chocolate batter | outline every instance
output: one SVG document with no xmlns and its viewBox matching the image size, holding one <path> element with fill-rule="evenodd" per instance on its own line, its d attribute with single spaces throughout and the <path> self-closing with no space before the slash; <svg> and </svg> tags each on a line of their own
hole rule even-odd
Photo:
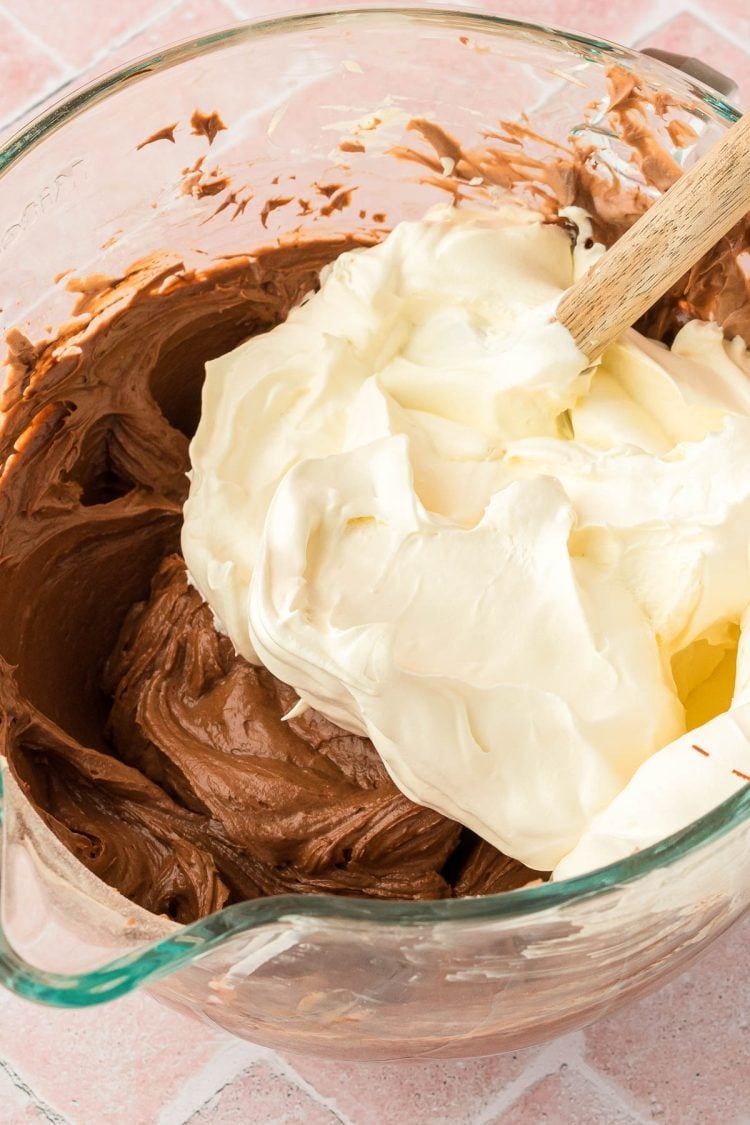
<svg viewBox="0 0 750 1125">
<path fill-rule="evenodd" d="M 22 789 L 57 836 L 93 872 L 143 907 L 187 923 L 232 902 L 268 894 L 314 892 L 410 899 L 489 893 L 517 887 L 539 877 L 450 820 L 413 804 L 395 789 L 369 740 L 346 733 L 312 710 L 285 721 L 296 695 L 266 671 L 247 664 L 214 628 L 210 610 L 188 583 L 178 548 L 182 504 L 187 493 L 188 440 L 198 420 L 204 363 L 281 321 L 335 255 L 376 238 L 365 234 L 305 240 L 302 236 L 259 252 L 212 263 L 203 273 L 162 257 L 136 263 L 125 277 L 75 282 L 77 319 L 53 340 L 34 345 L 16 332 L 9 337 L 11 378 L 4 394 L 0 427 L 0 749 Z M 414 121 L 423 148 L 400 148 L 394 155 L 420 164 L 427 179 L 462 200 L 493 184 L 526 189 L 555 222 L 559 207 L 577 203 L 593 214 L 595 235 L 609 244 L 647 208 L 652 195 L 602 169 L 591 146 L 553 147 L 526 127 L 506 123 L 478 149 L 468 150 L 432 122 Z M 743 262 L 750 243 L 750 227 L 744 221 L 643 319 L 642 330 L 667 341 L 687 318 L 712 316 L 750 340 L 750 302 Z M 680 172 L 646 125 L 643 97 L 632 74 L 613 71 L 611 122 L 636 155 L 645 183 L 664 190 Z M 208 140 L 224 125 L 218 117 L 203 129 Z M 456 162 L 451 176 L 445 176 L 440 156 Z M 526 143 L 547 150 L 539 157 L 523 151 Z"/>
<path fill-rule="evenodd" d="M 5 397 L 0 457 L 0 747 L 23 790 L 58 837 L 94 873 L 146 908 L 187 923 L 233 901 L 286 892 L 319 892 L 411 899 L 508 890 L 537 876 L 449 820 L 409 801 L 392 784 L 370 742 L 342 731 L 313 711 L 284 723 L 297 697 L 269 673 L 246 663 L 214 628 L 211 612 L 188 582 L 178 550 L 182 503 L 187 493 L 188 437 L 197 423 L 204 364 L 251 334 L 271 328 L 316 281 L 321 266 L 365 237 L 301 242 L 213 265 L 206 275 L 185 270 L 179 261 L 142 261 L 123 279 L 93 279 L 82 288 L 75 312 L 87 319 L 64 330 L 57 340 L 34 347 L 17 333 L 11 338 L 12 378 Z"/>
</svg>

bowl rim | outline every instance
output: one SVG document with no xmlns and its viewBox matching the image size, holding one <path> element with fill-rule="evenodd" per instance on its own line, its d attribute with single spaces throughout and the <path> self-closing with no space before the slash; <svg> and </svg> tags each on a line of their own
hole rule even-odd
<svg viewBox="0 0 750 1125">
<path fill-rule="evenodd" d="M 672 83 L 679 74 L 684 80 L 689 76 L 659 59 L 609 40 L 550 25 L 487 13 L 479 9 L 457 9 L 439 0 L 423 0 L 423 6 L 403 9 L 398 3 L 366 5 L 350 8 L 331 8 L 318 12 L 297 12 L 292 10 L 270 17 L 244 20 L 208 34 L 183 40 L 154 53 L 146 54 L 108 72 L 57 100 L 11 135 L 0 147 L 0 175 L 65 122 L 117 92 L 121 87 L 175 66 L 196 56 L 252 39 L 337 23 L 360 23 L 367 19 L 391 18 L 424 24 L 449 22 L 455 27 L 516 34 L 519 38 L 530 32 L 549 42 L 563 43 L 585 49 L 587 61 L 600 62 L 605 55 L 617 55 L 618 61 L 645 63 L 650 73 Z M 731 125 L 742 113 L 703 82 L 690 75 L 689 86 L 708 113 Z"/>
<path fill-rule="evenodd" d="M 582 875 L 492 895 L 417 902 L 351 898 L 331 895 L 282 895 L 239 903 L 187 925 L 174 934 L 91 971 L 77 974 L 52 973 L 33 967 L 15 952 L 0 924 L 0 981 L 16 993 L 43 1003 L 67 1007 L 79 1007 L 103 1002 L 160 979 L 232 937 L 262 926 L 303 918 L 334 922 L 364 922 L 388 926 L 518 919 L 609 891 L 671 865 L 711 844 L 744 823 L 750 833 L 750 783 L 683 829 L 629 857 Z M 550 26 L 437 4 L 427 7 L 372 6 L 290 14 L 245 21 L 216 32 L 186 40 L 118 68 L 64 97 L 16 132 L 0 148 L 0 178 L 63 124 L 127 86 L 199 56 L 255 39 L 336 24 L 362 25 L 367 19 L 402 20 L 425 25 L 447 23 L 458 30 L 490 32 L 511 38 L 533 34 L 540 40 L 572 48 L 598 66 L 610 61 L 637 66 L 668 85 L 680 73 L 666 63 L 605 40 Z M 741 113 L 699 80 L 689 77 L 690 90 L 706 115 L 729 126 Z M 0 770 L 0 823 L 2 819 L 2 774 Z"/>
</svg>

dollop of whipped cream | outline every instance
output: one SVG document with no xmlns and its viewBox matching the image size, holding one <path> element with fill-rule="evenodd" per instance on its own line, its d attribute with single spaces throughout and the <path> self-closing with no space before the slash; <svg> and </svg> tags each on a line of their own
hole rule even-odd
<svg viewBox="0 0 750 1125">
<path fill-rule="evenodd" d="M 442 206 L 418 222 L 401 223 L 381 245 L 344 254 L 323 272 L 321 286 L 278 327 L 208 364 L 200 425 L 191 447 L 192 474 L 182 545 L 192 578 L 241 655 L 262 663 L 341 727 L 370 736 L 395 782 L 409 797 L 465 824 L 513 858 L 562 878 L 620 857 L 675 830 L 739 787 L 750 772 L 750 726 L 734 683 L 750 679 L 750 650 L 743 617 L 750 598 L 750 362 L 741 340 L 726 343 L 718 326 L 693 321 L 682 329 L 670 350 L 630 331 L 592 369 L 553 314 L 561 295 L 602 251 L 590 243 L 585 214 L 570 212 L 582 235 L 574 248 L 566 231 L 517 203 L 487 213 Z M 701 747 L 702 728 L 717 748 Z"/>
</svg>

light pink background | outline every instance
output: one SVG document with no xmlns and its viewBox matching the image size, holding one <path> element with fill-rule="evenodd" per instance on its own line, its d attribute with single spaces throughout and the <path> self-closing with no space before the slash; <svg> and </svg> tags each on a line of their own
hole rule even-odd
<svg viewBox="0 0 750 1125">
<path fill-rule="evenodd" d="M 358 1066 L 282 1057 L 211 1031 L 136 995 L 96 1010 L 69 1012 L 38 1008 L 0 991 L 0 1125 L 39 1122 L 132 1125 L 218 1125 L 233 1122 L 376 1125 L 537 1125 L 632 1125 L 649 1121 L 673 1125 L 750 1125 L 750 918 L 720 940 L 694 968 L 656 994 L 585 1031 L 515 1055 L 471 1062 Z M 247 17 L 273 14 L 292 7 L 327 9 L 336 3 L 263 0 L 6 0 L 0 6 L 0 135 L 6 135 L 51 99 L 126 60 Z M 628 44 L 660 46 L 701 58 L 739 80 L 742 103 L 750 102 L 750 0 L 511 0 L 483 0 L 487 10 L 590 32 Z M 470 8 L 477 5 L 453 0 L 453 6 Z"/>
</svg>

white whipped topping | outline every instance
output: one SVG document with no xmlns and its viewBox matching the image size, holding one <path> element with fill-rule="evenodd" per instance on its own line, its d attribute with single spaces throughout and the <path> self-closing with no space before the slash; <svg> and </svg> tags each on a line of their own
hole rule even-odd
<svg viewBox="0 0 750 1125">
<path fill-rule="evenodd" d="M 488 214 L 441 207 L 415 223 L 403 223 L 378 247 L 344 254 L 323 273 L 321 290 L 293 311 L 285 323 L 208 365 L 201 422 L 191 448 L 193 472 L 182 543 L 190 574 L 240 653 L 262 663 L 338 724 L 370 736 L 399 788 L 412 798 L 466 824 L 511 856 L 561 877 L 627 854 L 688 823 L 750 775 L 750 738 L 743 741 L 741 709 L 706 724 L 718 749 L 708 757 L 692 749 L 686 725 L 699 726 L 718 697 L 730 704 L 738 635 L 742 676 L 749 637 L 739 626 L 750 599 L 750 363 L 740 340 L 727 345 L 715 325 L 691 323 L 681 330 L 671 351 L 630 331 L 606 353 L 593 375 L 553 312 L 561 295 L 593 256 L 523 206 L 509 205 Z M 680 784 L 666 785 L 672 769 L 680 771 Z"/>
<path fill-rule="evenodd" d="M 750 779 L 750 773 L 742 774 L 736 763 L 750 761 L 750 706 L 745 705 L 721 714 L 700 728 L 689 732 L 652 756 L 638 769 L 630 782 L 602 813 L 595 817 L 575 847 L 556 867 L 553 877 L 558 880 L 581 874 L 628 856 L 682 829 L 731 796 Z"/>
</svg>

